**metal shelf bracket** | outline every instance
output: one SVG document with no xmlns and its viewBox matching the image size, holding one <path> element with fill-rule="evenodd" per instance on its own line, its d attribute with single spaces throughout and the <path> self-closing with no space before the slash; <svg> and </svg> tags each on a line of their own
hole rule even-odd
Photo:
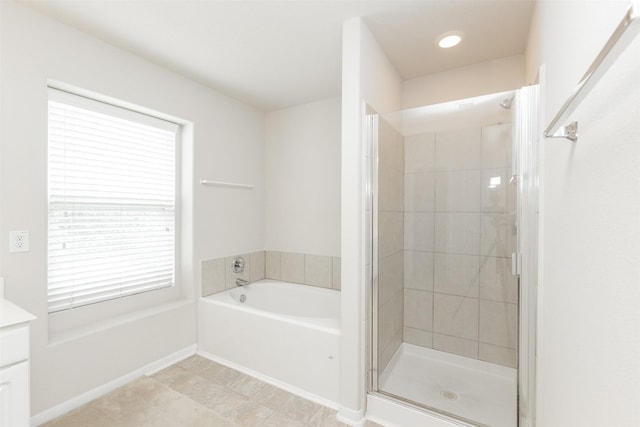
<svg viewBox="0 0 640 427">
<path fill-rule="evenodd" d="M 548 135 L 545 130 L 544 136 L 547 138 L 563 138 L 568 139 L 576 143 L 578 139 L 578 121 L 574 121 L 564 127 L 560 127 L 554 134 Z"/>
</svg>

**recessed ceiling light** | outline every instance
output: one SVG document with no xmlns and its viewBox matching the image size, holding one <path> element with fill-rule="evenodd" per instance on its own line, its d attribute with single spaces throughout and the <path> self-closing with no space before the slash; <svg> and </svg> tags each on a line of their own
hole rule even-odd
<svg viewBox="0 0 640 427">
<path fill-rule="evenodd" d="M 464 33 L 459 31 L 451 31 L 441 34 L 436 40 L 438 46 L 445 49 L 453 47 L 459 44 L 463 40 Z"/>
</svg>

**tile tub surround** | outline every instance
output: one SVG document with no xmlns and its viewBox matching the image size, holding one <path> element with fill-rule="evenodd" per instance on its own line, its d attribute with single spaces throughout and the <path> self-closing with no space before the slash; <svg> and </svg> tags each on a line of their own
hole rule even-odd
<svg viewBox="0 0 640 427">
<path fill-rule="evenodd" d="M 404 262 L 404 311 L 403 332 L 404 342 L 511 367 L 516 366 L 517 330 L 517 280 L 511 275 L 510 256 L 515 249 L 515 233 L 516 185 L 508 183 L 511 176 L 511 124 L 500 124 L 488 126 L 405 137 Z"/>
<path fill-rule="evenodd" d="M 280 280 L 290 282 L 339 290 L 341 287 L 340 277 L 341 263 L 339 257 L 274 251 L 266 251 L 266 279 Z"/>
<path fill-rule="evenodd" d="M 341 286 L 340 279 L 341 262 L 339 257 L 324 256 L 272 251 L 258 251 L 252 253 L 201 261 L 202 285 L 202 297 L 236 287 L 235 280 L 239 278 L 252 282 L 264 279 L 272 279 L 339 290 Z M 237 256 L 242 256 L 245 261 L 245 268 L 243 273 L 233 273 L 232 266 Z"/>
<path fill-rule="evenodd" d="M 198 355 L 194 355 L 153 375 L 140 378 L 68 413 L 45 424 L 46 427 L 75 427 L 96 426 L 110 427 L 135 426 L 167 426 L 284 427 L 311 426 L 320 427 L 347 426 L 336 419 L 336 411 L 312 402 Z M 366 422 L 366 427 L 381 427 L 378 423 Z"/>
<path fill-rule="evenodd" d="M 221 258 L 206 260 L 201 262 L 201 271 L 202 297 L 236 287 L 235 281 L 239 278 L 250 282 L 265 279 L 265 251 L 258 251 L 252 253 L 242 254 Z M 244 257 L 245 263 L 244 271 L 241 273 L 234 273 L 232 267 L 235 260 L 238 256 Z"/>
</svg>

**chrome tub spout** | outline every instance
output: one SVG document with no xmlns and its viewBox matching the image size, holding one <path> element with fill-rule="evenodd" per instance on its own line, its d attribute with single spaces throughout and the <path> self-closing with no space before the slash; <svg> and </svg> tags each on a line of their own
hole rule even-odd
<svg viewBox="0 0 640 427">
<path fill-rule="evenodd" d="M 239 278 L 237 278 L 235 282 L 237 286 L 245 286 L 250 284 L 249 281 Z"/>
</svg>

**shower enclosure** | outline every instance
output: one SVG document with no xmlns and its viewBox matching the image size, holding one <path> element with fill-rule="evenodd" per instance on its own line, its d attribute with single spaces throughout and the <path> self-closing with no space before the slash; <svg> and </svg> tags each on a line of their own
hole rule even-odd
<svg viewBox="0 0 640 427">
<path fill-rule="evenodd" d="M 370 181 L 371 223 L 371 330 L 370 391 L 430 411 L 475 425 L 513 427 L 518 424 L 518 372 L 519 286 L 516 272 L 518 255 L 519 181 L 516 172 L 519 135 L 522 130 L 522 114 L 518 115 L 517 91 L 513 91 L 386 114 L 368 116 L 368 126 L 372 129 Z"/>
</svg>

